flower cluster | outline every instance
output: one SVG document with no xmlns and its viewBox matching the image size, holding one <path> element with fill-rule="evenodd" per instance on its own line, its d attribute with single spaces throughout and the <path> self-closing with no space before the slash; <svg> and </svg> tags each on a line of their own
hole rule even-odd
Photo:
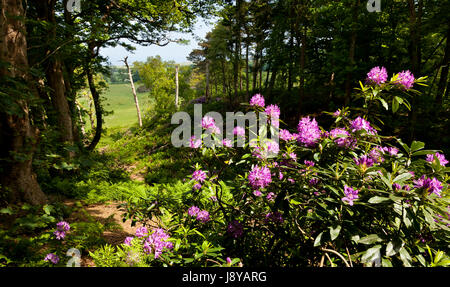
<svg viewBox="0 0 450 287">
<path fill-rule="evenodd" d="M 144 252 L 147 254 L 154 253 L 155 258 L 158 258 L 164 251 L 169 250 L 173 248 L 173 243 L 169 241 L 168 240 L 170 236 L 162 229 L 158 228 L 149 236 L 145 239 L 143 246 Z"/>
<path fill-rule="evenodd" d="M 367 78 L 366 82 L 371 83 L 373 83 L 379 85 L 387 81 L 388 75 L 387 71 L 385 67 L 381 67 L 381 68 L 377 66 L 377 67 L 372 68 L 368 74 L 367 73 Z"/>
<path fill-rule="evenodd" d="M 248 178 L 249 182 L 253 189 L 262 189 L 269 185 L 272 181 L 271 173 L 269 168 L 265 166 L 261 167 L 255 165 L 249 173 Z"/>
<path fill-rule="evenodd" d="M 140 238 L 146 236 L 148 233 L 148 229 L 145 227 L 140 227 L 138 228 L 137 228 L 136 232 L 136 236 Z"/>
<path fill-rule="evenodd" d="M 243 127 L 237 126 L 233 129 L 233 134 L 239 136 L 245 136 L 245 129 Z"/>
<path fill-rule="evenodd" d="M 53 253 L 49 253 L 49 255 L 48 253 L 44 259 L 44 261 L 49 261 L 54 264 L 57 264 L 58 263 L 60 259 L 57 255 Z"/>
<path fill-rule="evenodd" d="M 329 134 L 330 138 L 333 139 L 336 144 L 340 147 L 353 148 L 356 146 L 356 140 L 351 137 L 349 132 L 342 128 L 336 128 L 332 130 L 331 130 Z"/>
<path fill-rule="evenodd" d="M 413 181 L 414 185 L 414 187 L 418 189 L 422 189 L 430 194 L 434 193 L 435 194 L 439 197 L 441 197 L 441 192 L 443 188 L 442 183 L 438 180 L 435 178 L 427 178 L 424 174 L 420 179 Z"/>
<path fill-rule="evenodd" d="M 435 161 L 434 156 L 437 158 L 441 166 L 446 166 L 447 163 L 449 163 L 448 159 L 447 161 L 444 154 L 441 154 L 437 152 L 434 154 L 428 154 L 426 157 L 426 161 L 432 163 L 436 162 Z"/>
<path fill-rule="evenodd" d="M 357 117 L 357 118 L 350 122 L 352 132 L 360 131 L 361 130 L 365 130 L 369 135 L 373 135 L 377 133 L 377 132 L 371 125 L 368 121 L 360 117 Z"/>
<path fill-rule="evenodd" d="M 256 94 L 251 98 L 250 103 L 250 105 L 253 106 L 265 107 L 265 102 L 264 97 L 260 94 Z"/>
<path fill-rule="evenodd" d="M 208 116 L 204 116 L 201 123 L 202 127 L 203 128 L 211 132 L 212 133 L 216 134 L 220 134 L 220 130 L 216 125 L 214 118 Z"/>
<path fill-rule="evenodd" d="M 190 148 L 192 148 L 196 149 L 200 147 L 201 147 L 202 144 L 202 140 L 200 139 L 196 139 L 195 135 L 194 137 L 193 135 L 190 139 L 190 143 L 189 144 Z"/>
<path fill-rule="evenodd" d="M 188 215 L 192 217 L 196 217 L 196 219 L 203 223 L 205 223 L 209 221 L 210 220 L 210 216 L 208 211 L 204 210 L 200 210 L 197 206 L 191 206 L 188 210 Z"/>
<path fill-rule="evenodd" d="M 283 129 L 280 129 L 279 134 L 279 138 L 285 141 L 288 141 L 296 139 L 296 135 L 295 135 L 291 133 L 287 130 Z"/>
<path fill-rule="evenodd" d="M 411 89 L 414 83 L 415 79 L 413 74 L 408 70 L 407 71 L 403 71 L 398 74 L 398 77 L 396 81 L 395 80 L 395 84 L 399 84 L 400 85 L 404 88 L 407 89 Z"/>
<path fill-rule="evenodd" d="M 366 155 L 363 155 L 358 158 L 354 158 L 355 163 L 359 166 L 364 170 L 374 165 L 374 161 L 371 157 Z"/>
<path fill-rule="evenodd" d="M 319 139 L 320 139 L 322 134 L 317 122 L 314 118 L 310 120 L 310 117 L 304 117 L 299 121 L 298 128 L 297 126 L 298 133 L 297 140 L 302 143 L 307 147 L 314 147 Z"/>
<path fill-rule="evenodd" d="M 349 187 L 346 185 L 344 186 L 344 190 L 345 198 L 344 196 L 341 200 L 348 203 L 351 206 L 353 206 L 353 202 L 354 200 L 359 198 L 358 193 L 360 192 L 356 189 L 351 188 L 353 187 Z"/>
<path fill-rule="evenodd" d="M 70 230 L 70 226 L 67 222 L 63 221 L 59 222 L 58 222 L 56 226 L 57 226 L 57 230 L 53 233 L 56 237 L 57 240 L 60 240 L 65 238 L 66 234 L 66 232 Z"/>
</svg>

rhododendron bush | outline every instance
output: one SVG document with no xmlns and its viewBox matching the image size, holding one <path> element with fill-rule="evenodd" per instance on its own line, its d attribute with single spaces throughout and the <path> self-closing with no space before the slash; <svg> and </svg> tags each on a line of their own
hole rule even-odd
<svg viewBox="0 0 450 287">
<path fill-rule="evenodd" d="M 165 236 L 163 247 L 150 265 L 177 265 L 222 266 L 242 264 L 246 266 L 440 266 L 449 264 L 448 253 L 450 234 L 448 182 L 450 169 L 444 154 L 437 150 L 425 150 L 425 144 L 416 140 L 407 145 L 400 139 L 387 135 L 372 123 L 367 109 L 353 110 L 344 108 L 328 115 L 334 118 L 334 124 L 325 130 L 313 116 L 302 116 L 295 128 L 279 123 L 279 145 L 274 141 L 257 141 L 248 143 L 242 148 L 232 148 L 233 141 L 222 144 L 218 136 L 216 146 L 205 147 L 198 138 L 185 152 L 202 154 L 202 161 L 193 167 L 185 182 L 176 187 L 162 186 L 156 187 L 159 191 L 147 197 L 127 203 L 127 216 L 141 222 L 157 222 Z M 408 92 L 416 81 L 409 71 L 397 74 L 388 82 L 386 69 L 377 67 L 370 72 L 361 92 L 367 102 L 374 101 L 386 103 L 383 93 L 397 103 L 407 104 Z M 280 109 L 274 104 L 266 106 L 264 96 L 257 94 L 251 100 L 248 109 L 268 115 L 268 121 L 278 120 Z M 202 123 L 205 131 L 213 131 L 213 137 L 221 132 L 208 117 Z M 242 126 L 234 131 L 235 136 L 246 137 Z M 392 95 L 395 89 L 404 96 Z M 272 124 L 272 132 L 278 128 L 278 124 Z"/>
</svg>

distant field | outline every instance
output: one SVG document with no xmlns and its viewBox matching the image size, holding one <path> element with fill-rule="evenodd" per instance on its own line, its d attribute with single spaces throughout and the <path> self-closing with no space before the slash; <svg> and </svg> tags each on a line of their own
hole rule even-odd
<svg viewBox="0 0 450 287">
<path fill-rule="evenodd" d="M 105 117 L 104 118 L 104 127 L 111 129 L 116 129 L 129 127 L 138 122 L 136 109 L 132 93 L 130 84 L 110 84 L 108 89 L 107 89 L 102 96 L 106 99 L 102 102 L 104 107 L 105 111 L 113 111 L 113 113 Z M 149 103 L 148 94 L 146 93 L 137 94 L 142 115 L 148 106 Z M 84 107 L 88 107 L 87 101 L 83 97 L 80 101 Z M 86 129 L 90 130 L 89 118 L 85 117 L 86 125 Z"/>
<path fill-rule="evenodd" d="M 128 127 L 138 122 L 136 109 L 132 92 L 130 84 L 110 84 L 109 89 L 105 92 L 104 96 L 106 100 L 104 102 L 104 107 L 106 111 L 113 111 L 113 114 L 109 115 L 105 118 L 105 128 L 111 128 Z M 148 94 L 144 93 L 140 94 L 137 94 L 142 115 L 148 105 Z"/>
</svg>

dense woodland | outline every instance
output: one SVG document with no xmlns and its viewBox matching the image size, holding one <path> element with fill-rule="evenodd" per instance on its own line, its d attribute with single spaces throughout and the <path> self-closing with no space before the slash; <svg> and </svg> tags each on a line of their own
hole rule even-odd
<svg viewBox="0 0 450 287">
<path fill-rule="evenodd" d="M 349 118 L 329 118 L 332 111 L 352 111 L 352 118 L 361 115 L 377 129 L 378 141 L 400 139 L 409 161 L 393 160 L 390 172 L 380 183 L 391 180 L 390 185 L 413 180 L 408 176 L 399 178 L 411 164 L 411 157 L 439 151 L 448 157 L 450 153 L 450 99 L 449 95 L 450 29 L 450 1 L 432 0 L 403 0 L 381 1 L 381 12 L 368 12 L 367 1 L 245 0 L 228 1 L 196 0 L 161 1 L 157 0 L 103 0 L 81 1 L 80 11 L 68 11 L 67 0 L 0 0 L 0 203 L 1 219 L 0 266 L 45 266 L 29 238 L 23 242 L 28 255 L 9 249 L 14 240 L 33 234 L 41 246 L 48 247 L 48 238 L 41 237 L 59 220 L 67 220 L 69 212 L 62 202 L 68 198 L 91 202 L 126 202 L 124 219 L 143 224 L 157 217 L 166 230 L 184 207 L 201 203 L 206 207 L 205 199 L 185 195 L 194 187 L 186 185 L 192 181 L 200 184 L 206 179 L 198 173 L 208 166 L 210 178 L 224 176 L 223 182 L 211 178 L 209 192 L 220 187 L 226 199 L 219 199 L 216 224 L 232 230 L 233 238 L 222 241 L 216 225 L 200 231 L 208 241 L 186 240 L 196 232 L 188 231 L 173 243 L 182 255 L 164 258 L 164 262 L 152 263 L 159 256 L 154 254 L 148 266 L 189 265 L 208 266 L 207 257 L 218 265 L 232 265 L 323 266 L 326 250 L 333 249 L 343 254 L 325 264 L 334 265 L 366 264 L 374 253 L 373 248 L 360 258 L 362 250 L 348 242 L 332 243 L 341 230 L 342 218 L 330 220 L 316 217 L 330 224 L 330 242 L 317 252 L 323 233 L 318 234 L 321 224 L 295 221 L 274 219 L 277 210 L 288 216 L 311 219 L 307 213 L 309 200 L 287 196 L 302 188 L 276 186 L 280 193 L 275 202 L 268 205 L 272 210 L 265 219 L 247 221 L 247 203 L 240 210 L 225 211 L 232 205 L 238 206 L 239 200 L 231 195 L 231 185 L 250 187 L 239 182 L 244 172 L 239 165 L 232 172 L 224 171 L 225 167 L 240 160 L 228 160 L 221 168 L 215 161 L 224 154 L 204 151 L 199 155 L 170 147 L 171 115 L 180 110 L 192 113 L 194 103 L 204 103 L 204 111 L 237 111 L 243 109 L 242 102 L 264 108 L 264 104 L 252 104 L 255 94 L 262 94 L 266 104 L 277 104 L 281 111 L 280 120 L 288 126 L 295 126 L 307 116 L 314 117 L 326 131 Z M 191 33 L 195 23 L 206 19 L 215 21 L 214 27 L 189 55 L 190 65 L 182 65 L 156 57 L 148 57 L 147 61 L 130 63 L 130 71 L 124 66 L 113 66 L 99 53 L 106 47 L 124 46 L 131 55 L 135 45 L 166 45 L 172 42 L 183 43 L 183 39 L 171 38 L 171 32 Z M 399 260 L 383 261 L 383 266 L 409 265 L 430 266 L 448 265 L 448 226 L 433 239 L 431 251 L 424 246 L 416 250 L 411 235 L 421 234 L 432 213 L 424 213 L 425 222 L 403 224 L 416 230 L 411 233 L 396 233 L 404 244 L 387 247 L 398 251 Z M 135 83 L 139 97 L 147 97 L 152 105 L 143 109 L 143 126 L 133 125 L 124 130 L 105 130 L 105 117 L 115 110 L 106 109 L 105 92 L 116 83 Z M 122 248 L 115 253 L 100 244 L 77 239 L 76 244 L 89 251 L 97 266 L 117 266 L 114 260 L 124 257 Z M 333 151 L 328 156 L 325 142 L 318 156 L 305 145 L 298 149 L 287 147 L 286 153 L 295 151 L 301 161 L 314 158 L 325 189 L 326 166 L 332 171 Z M 440 179 L 443 203 L 432 203 L 443 211 L 448 205 L 448 170 L 440 157 L 429 176 Z M 389 75 L 379 90 L 367 80 L 369 71 L 376 66 L 385 67 Z M 396 90 L 395 74 L 408 70 L 413 74 L 416 81 L 413 89 Z M 245 228 L 251 234 L 239 243 L 232 241 L 239 227 L 230 223 L 232 219 L 248 223 Z M 128 166 L 139 168 L 144 182 L 130 181 Z M 305 244 L 315 239 L 313 246 L 292 249 L 297 234 Z M 385 207 L 379 222 L 396 221 Z M 258 231 L 255 226 L 269 221 L 281 225 Z M 250 243 L 261 236 L 267 236 L 267 242 L 256 248 Z M 423 160 L 412 164 L 415 173 L 425 171 Z M 368 237 L 374 228 L 354 225 L 352 230 L 363 230 Z M 224 249 L 233 259 L 217 262 Z M 365 183 L 364 175 L 373 171 L 364 169 L 356 182 Z M 166 233 L 157 231 L 154 238 L 170 238 Z M 78 226 L 73 232 L 96 233 Z M 383 242 L 372 237 L 363 244 Z M 376 143 L 364 135 L 361 143 Z M 154 202 L 168 204 L 157 211 Z M 203 251 L 205 257 L 186 258 Z M 184 178 L 193 171 L 197 171 L 187 183 Z M 284 232 L 296 226 L 301 230 L 292 233 Z M 273 261 L 259 256 L 266 253 L 273 257 Z M 431 258 L 416 257 L 428 251 Z M 243 156 L 249 169 L 254 163 Z M 208 218 L 196 217 L 200 222 L 210 222 Z M 8 233 L 10 224 L 20 227 Z M 338 180 L 329 185 L 333 193 Z M 388 96 L 376 101 L 378 93 Z M 196 165 L 195 160 L 203 161 L 203 166 Z M 89 101 L 89 108 L 79 105 Z M 293 254 L 286 259 L 282 252 Z M 102 140 L 109 144 L 98 147 Z M 431 228 L 426 236 L 434 236 Z M 273 167 L 264 160 L 264 166 Z"/>
</svg>

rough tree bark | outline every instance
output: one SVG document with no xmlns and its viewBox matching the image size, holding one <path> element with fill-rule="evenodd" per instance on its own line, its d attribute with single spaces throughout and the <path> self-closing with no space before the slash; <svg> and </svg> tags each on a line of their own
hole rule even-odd
<svg viewBox="0 0 450 287">
<path fill-rule="evenodd" d="M 1 162 L 0 183 L 2 192 L 8 192 L 9 202 L 26 202 L 32 204 L 42 204 L 46 202 L 46 196 L 42 191 L 37 181 L 35 173 L 32 170 L 32 160 L 37 141 L 38 130 L 30 124 L 28 103 L 23 99 L 19 99 L 15 102 L 22 112 L 21 115 L 10 115 L 4 111 L 0 111 L 0 154 Z M 1 7 L 0 22 L 0 61 L 11 64 L 9 69 L 4 67 L 0 68 L 0 77 L 9 77 L 28 84 L 32 92 L 36 93 L 35 87 L 29 83 L 27 51 L 27 44 L 24 32 L 26 30 L 24 22 L 24 11 L 21 0 L 0 0 Z M 16 155 L 21 155 L 19 159 Z"/>
<path fill-rule="evenodd" d="M 132 76 L 131 70 L 127 61 L 128 57 L 129 56 L 125 57 L 123 61 L 125 64 L 127 68 L 129 78 L 131 86 L 137 113 L 138 118 L 139 126 L 142 127 L 142 120 L 141 113 L 135 87 L 134 84 L 134 82 Z M 175 103 L 178 108 L 178 88 L 177 90 L 176 99 Z M 177 65 L 177 71 L 176 76 L 177 82 L 178 80 L 178 67 Z M 178 82 L 177 83 L 177 89 L 178 87 Z"/>
</svg>

